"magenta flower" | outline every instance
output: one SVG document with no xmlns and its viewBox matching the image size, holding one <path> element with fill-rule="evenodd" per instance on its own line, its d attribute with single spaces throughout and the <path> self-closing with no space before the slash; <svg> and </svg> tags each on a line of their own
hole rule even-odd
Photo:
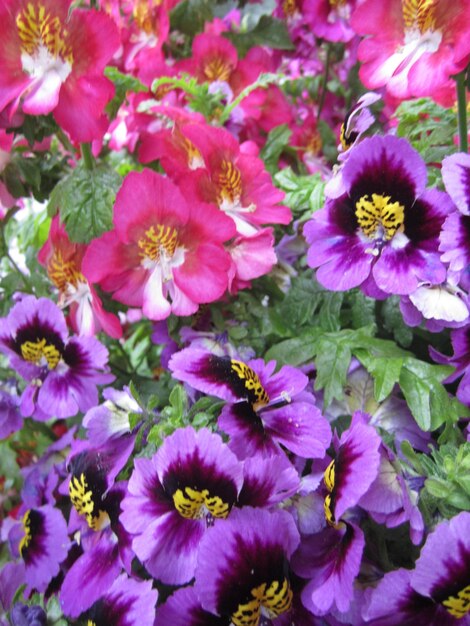
<svg viewBox="0 0 470 626">
<path fill-rule="evenodd" d="M 366 0 L 359 4 L 351 19 L 351 26 L 358 34 L 368 35 L 359 46 L 358 57 L 361 62 L 360 77 L 366 87 L 374 89 L 384 86 L 395 98 L 431 97 L 445 106 L 451 106 L 455 99 L 455 85 L 451 77 L 467 67 L 470 51 L 469 25 L 470 21 L 470 4 L 465 0 L 441 0 L 437 1 L 421 0 Z"/>
<path fill-rule="evenodd" d="M 221 398 L 229 402 L 222 411 L 218 423 L 219 427 L 230 436 L 230 446 L 241 459 L 259 453 L 268 456 L 280 453 L 279 443 L 297 455 L 307 458 L 323 457 L 331 439 L 331 428 L 315 405 L 313 395 L 304 391 L 309 379 L 300 371 L 290 366 L 284 366 L 274 374 L 276 364 L 274 360 L 266 364 L 260 359 L 251 360 L 246 363 L 229 357 L 222 357 L 199 349 L 187 348 L 173 355 L 169 364 L 175 378 L 188 383 L 196 389 Z"/>
<path fill-rule="evenodd" d="M 91 243 L 83 259 L 82 270 L 89 282 L 98 283 L 106 291 L 112 291 L 114 299 L 133 307 L 142 307 L 144 315 L 153 320 L 165 319 L 171 312 L 177 315 L 189 315 L 195 313 L 200 303 L 211 302 L 221 297 L 227 288 L 230 259 L 222 244 L 235 234 L 235 228 L 231 220 L 214 208 L 197 201 L 187 202 L 176 185 L 161 175 L 149 170 L 133 172 L 128 175 L 117 195 L 114 211 L 114 229 Z"/>
<path fill-rule="evenodd" d="M 312 220 L 305 225 L 304 233 L 309 245 L 308 264 L 317 269 L 317 279 L 323 286 L 336 291 L 350 289 L 372 281 L 374 288 L 386 293 L 404 295 L 410 294 L 423 282 L 439 284 L 446 278 L 446 269 L 440 258 L 438 249 L 440 232 L 445 218 L 454 208 L 448 195 L 435 189 L 425 190 L 426 178 L 426 166 L 420 156 L 406 140 L 392 136 L 376 136 L 364 140 L 351 150 L 341 173 L 344 191 L 339 197 L 327 199 L 325 208 L 315 213 Z"/>
<path fill-rule="evenodd" d="M 107 372 L 108 350 L 94 337 L 73 337 L 69 338 L 65 320 L 61 311 L 54 303 L 46 298 L 37 299 L 33 296 L 26 296 L 12 308 L 8 316 L 0 320 L 0 350 L 9 356 L 11 366 L 29 383 L 21 397 L 21 410 L 24 416 L 33 416 L 42 421 L 52 416 L 63 418 L 74 416 L 80 411 L 84 412 L 98 403 L 97 385 L 111 382 L 115 378 Z"/>
<path fill-rule="evenodd" d="M 53 113 L 56 120 L 76 141 L 87 142 L 101 137 L 108 123 L 103 113 L 104 107 L 113 95 L 113 84 L 103 76 L 103 71 L 119 45 L 118 32 L 111 18 L 102 12 L 75 8 L 69 16 L 71 0 L 4 0 L 0 6 L 0 18 L 2 25 L 3 41 L 0 53 L 0 112 L 10 104 L 12 116 L 20 104 L 24 113 L 36 115 Z"/>
</svg>

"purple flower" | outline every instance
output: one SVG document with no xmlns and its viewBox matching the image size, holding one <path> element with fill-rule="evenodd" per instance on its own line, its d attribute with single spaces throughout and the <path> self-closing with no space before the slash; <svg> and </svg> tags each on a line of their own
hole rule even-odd
<svg viewBox="0 0 470 626">
<path fill-rule="evenodd" d="M 128 532 L 134 535 L 132 547 L 151 575 L 165 583 L 175 585 L 187 583 L 193 578 L 199 544 L 207 528 L 215 518 L 226 518 L 236 501 L 243 479 L 241 464 L 220 437 L 204 428 L 196 432 L 191 426 L 177 431 L 167 438 L 152 459 L 139 458 L 135 460 L 135 469 L 129 481 L 128 494 L 122 504 L 121 521 Z"/>
<path fill-rule="evenodd" d="M 88 623 L 93 625 L 106 624 L 114 626 L 154 626 L 155 608 L 159 591 L 152 589 L 152 581 L 138 581 L 123 574 L 117 578 L 101 598 L 87 613 Z"/>
<path fill-rule="evenodd" d="M 446 380 L 446 382 L 452 382 L 462 376 L 456 394 L 459 400 L 466 404 L 470 404 L 470 324 L 465 327 L 451 332 L 451 338 L 454 354 L 450 357 L 446 357 L 431 347 L 430 353 L 434 360 L 443 364 L 453 365 L 456 369 Z"/>
<path fill-rule="evenodd" d="M 328 423 L 314 404 L 314 396 L 304 391 L 309 379 L 300 371 L 287 365 L 274 374 L 275 360 L 267 363 L 260 359 L 251 360 L 246 363 L 229 357 L 223 357 L 198 349 L 187 348 L 173 355 L 169 365 L 175 378 L 188 383 L 200 391 L 220 397 L 229 403 L 223 409 L 218 422 L 219 427 L 230 436 L 230 446 L 241 459 L 258 453 L 269 456 L 280 453 L 279 444 L 303 458 L 323 457 L 331 439 L 331 431 Z"/>
<path fill-rule="evenodd" d="M 463 153 L 458 153 L 444 158 L 442 165 L 442 176 L 447 191 L 459 210 L 450 214 L 445 221 L 440 238 L 440 249 L 443 253 L 442 260 L 449 264 L 450 270 L 460 276 L 470 263 L 470 155 Z"/>
<path fill-rule="evenodd" d="M 347 612 L 353 596 L 353 583 L 359 572 L 365 543 L 364 535 L 359 527 L 350 523 L 343 524 L 337 528 L 326 528 L 321 532 L 303 538 L 300 547 L 294 555 L 292 561 L 292 567 L 295 573 L 304 578 L 310 579 L 304 588 L 302 594 L 302 604 L 315 615 L 326 615 L 335 604 L 339 612 Z"/>
<path fill-rule="evenodd" d="M 19 430 L 23 424 L 23 419 L 20 413 L 19 406 L 19 398 L 13 389 L 4 388 L 0 388 L 0 440 L 7 438 L 11 434 Z"/>
<path fill-rule="evenodd" d="M 24 535 L 19 544 L 19 552 L 25 564 L 25 581 L 30 589 L 35 589 L 39 592 L 44 592 L 52 579 L 59 573 L 60 565 L 67 555 L 70 544 L 66 524 L 61 512 L 49 505 L 45 505 L 36 509 L 30 509 L 25 512 L 22 522 Z"/>
<path fill-rule="evenodd" d="M 110 387 L 103 390 L 104 403 L 89 410 L 83 420 L 83 426 L 86 428 L 88 437 L 95 447 L 106 446 L 111 445 L 122 437 L 127 437 L 131 432 L 129 417 L 129 413 L 141 413 L 142 410 L 136 401 L 131 395 L 128 387 L 126 385 L 122 391 L 111 388 Z"/>
<path fill-rule="evenodd" d="M 327 199 L 325 208 L 315 213 L 312 220 L 305 225 L 304 233 L 309 245 L 308 264 L 317 269 L 317 280 L 328 289 L 338 291 L 360 286 L 372 277 L 376 288 L 388 294 L 410 295 L 422 282 L 440 283 L 445 279 L 446 271 L 438 252 L 439 236 L 444 219 L 453 209 L 453 204 L 448 195 L 435 189 L 425 190 L 426 178 L 426 164 L 406 140 L 392 136 L 375 136 L 364 140 L 351 150 L 341 174 L 345 190 L 339 197 Z"/>
<path fill-rule="evenodd" d="M 244 478 L 243 485 L 238 498 L 237 506 L 267 507 L 275 505 L 292 496 L 296 493 L 300 485 L 300 479 L 296 470 L 285 455 L 278 455 L 270 457 L 256 456 L 245 459 L 243 466 Z"/>
<path fill-rule="evenodd" d="M 230 622 L 229 618 L 225 616 L 221 617 L 215 615 L 203 609 L 201 605 L 198 597 L 193 587 L 185 587 L 178 590 L 170 596 L 166 602 L 157 609 L 156 615 L 155 626 L 196 626 L 229 626 Z"/>
<path fill-rule="evenodd" d="M 264 509 L 254 509 L 248 507 L 233 511 L 229 519 L 223 522 L 217 521 L 213 527 L 208 530 L 200 544 L 196 573 L 195 589 L 204 610 L 219 616 L 230 618 L 233 624 L 248 624 L 256 626 L 260 623 L 261 614 L 273 618 L 287 613 L 292 607 L 293 593 L 290 582 L 288 561 L 299 543 L 299 535 L 292 517 L 285 511 L 268 512 Z"/>
<path fill-rule="evenodd" d="M 65 320 L 61 311 L 54 303 L 46 298 L 37 299 L 33 296 L 26 296 L 12 308 L 8 316 L 0 320 L 0 349 L 10 357 L 10 365 L 29 383 L 22 395 L 21 402 L 21 410 L 23 415 L 45 420 L 52 416 L 62 418 L 74 416 L 80 411 L 85 411 L 98 403 L 98 394 L 96 385 L 110 382 L 115 378 L 106 372 L 108 356 L 107 349 L 93 337 L 73 337 L 69 338 Z"/>
<path fill-rule="evenodd" d="M 47 626 L 47 616 L 44 610 L 39 605 L 29 606 L 23 605 L 17 602 L 13 607 L 11 613 L 11 619 L 13 626 Z"/>
<path fill-rule="evenodd" d="M 398 623 L 408 626 L 469 626 L 470 619 L 470 513 L 462 512 L 451 520 L 442 522 L 428 537 L 413 571 L 399 570 L 386 574 L 372 594 L 369 605 L 364 612 L 364 617 L 376 626 L 394 626 Z"/>
</svg>

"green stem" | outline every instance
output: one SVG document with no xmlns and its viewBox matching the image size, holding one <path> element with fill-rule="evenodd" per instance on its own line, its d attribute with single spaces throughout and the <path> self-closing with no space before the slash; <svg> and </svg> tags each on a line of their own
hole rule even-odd
<svg viewBox="0 0 470 626">
<path fill-rule="evenodd" d="M 317 115 L 317 120 L 319 120 L 325 101 L 327 90 L 327 84 L 329 75 L 329 71 L 331 55 L 331 46 L 327 43 L 326 50 L 326 57 L 322 83 Z"/>
<path fill-rule="evenodd" d="M 466 69 L 455 76 L 457 88 L 458 123 L 459 133 L 460 151 L 464 152 L 468 152 L 468 139 L 467 116 L 466 87 Z"/>
<path fill-rule="evenodd" d="M 84 162 L 86 169 L 91 170 L 94 168 L 95 162 L 91 149 L 91 143 L 81 143 L 81 150 L 82 158 Z"/>
<path fill-rule="evenodd" d="M 26 276 L 21 270 L 9 253 L 8 251 L 6 255 L 10 263 L 16 271 L 21 277 L 23 283 L 26 289 L 29 293 L 34 293 L 34 290 L 32 285 L 29 280 Z"/>
<path fill-rule="evenodd" d="M 69 139 L 64 131 L 60 128 L 56 131 L 57 140 L 58 139 L 64 148 L 73 154 L 76 152 L 75 148 Z"/>
</svg>

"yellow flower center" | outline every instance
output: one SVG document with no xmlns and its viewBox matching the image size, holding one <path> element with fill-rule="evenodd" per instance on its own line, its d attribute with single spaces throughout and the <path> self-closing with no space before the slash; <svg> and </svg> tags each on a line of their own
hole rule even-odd
<svg viewBox="0 0 470 626">
<path fill-rule="evenodd" d="M 71 501 L 78 514 L 85 516 L 89 527 L 94 531 L 98 531 L 108 525 L 109 521 L 109 515 L 104 511 L 96 509 L 92 490 L 89 486 L 84 473 L 81 473 L 80 476 L 72 476 L 69 485 L 69 493 Z"/>
<path fill-rule="evenodd" d="M 21 352 L 22 356 L 25 360 L 34 363 L 38 366 L 43 358 L 46 360 L 48 368 L 51 370 L 56 368 L 61 358 L 61 354 L 57 348 L 52 344 L 48 344 L 45 338 L 34 341 L 27 341 L 21 344 Z"/>
<path fill-rule="evenodd" d="M 178 234 L 176 229 L 170 226 L 166 226 L 158 223 L 156 227 L 152 226 L 145 232 L 144 236 L 138 240 L 138 246 L 142 251 L 141 256 L 158 262 L 163 254 L 168 258 L 172 257 L 178 244 Z"/>
<path fill-rule="evenodd" d="M 222 204 L 225 200 L 233 204 L 239 201 L 242 191 L 241 171 L 230 161 L 222 160 L 220 171 L 216 174 L 215 182 L 218 188 L 218 203 Z"/>
<path fill-rule="evenodd" d="M 32 538 L 31 525 L 30 510 L 27 510 L 24 515 L 22 521 L 23 528 L 25 533 L 24 537 L 20 540 L 19 549 L 20 554 L 23 558 L 23 553 L 24 549 L 28 547 L 30 543 Z"/>
<path fill-rule="evenodd" d="M 255 411 L 259 408 L 268 404 L 270 399 L 268 394 L 264 388 L 257 374 L 249 366 L 242 362 L 237 360 L 231 359 L 231 369 L 239 379 L 241 379 L 246 389 L 254 395 L 255 401 L 251 403 Z"/>
<path fill-rule="evenodd" d="M 23 52 L 31 56 L 35 54 L 41 46 L 45 47 L 51 56 L 55 58 L 59 57 L 63 60 L 72 65 L 73 61 L 73 56 L 71 47 L 67 42 L 68 32 L 61 24 L 59 17 L 47 12 L 45 7 L 40 4 L 35 6 L 33 3 L 28 3 L 24 9 L 17 15 L 16 22 Z"/>
<path fill-rule="evenodd" d="M 284 0 L 282 4 L 282 8 L 285 16 L 288 18 L 292 17 L 296 14 L 298 10 L 297 7 L 296 0 Z"/>
<path fill-rule="evenodd" d="M 405 27 L 406 30 L 419 30 L 422 35 L 426 32 L 435 30 L 436 23 L 435 16 L 435 10 L 438 0 L 402 0 L 402 10 Z"/>
<path fill-rule="evenodd" d="M 82 273 L 78 270 L 75 262 L 71 261 L 65 261 L 60 251 L 56 249 L 47 266 L 47 271 L 51 280 L 61 293 L 67 290 L 68 284 L 77 287 L 79 282 L 86 283 L 86 280 Z"/>
<path fill-rule="evenodd" d="M 367 194 L 361 197 L 356 203 L 356 209 L 355 213 L 360 227 L 364 234 L 370 239 L 383 238 L 388 241 L 398 232 L 404 232 L 404 206 L 397 202 L 393 202 L 390 196 L 386 196 L 382 194 L 372 194 L 372 196 Z"/>
<path fill-rule="evenodd" d="M 155 33 L 154 20 L 152 15 L 153 9 L 161 5 L 161 0 L 137 0 L 133 10 L 133 16 L 139 28 L 148 35 Z"/>
<path fill-rule="evenodd" d="M 207 62 L 204 66 L 204 74 L 207 79 L 211 82 L 218 81 L 228 81 L 231 75 L 233 68 L 224 60 L 219 57 L 215 57 Z"/>
<path fill-rule="evenodd" d="M 441 603 L 449 613 L 454 617 L 458 619 L 462 618 L 470 612 L 470 584 L 458 592 L 456 596 L 451 596 Z"/>
<path fill-rule="evenodd" d="M 251 590 L 252 599 L 245 603 L 238 605 L 237 611 L 231 616 L 232 622 L 234 626 L 258 626 L 261 615 L 261 609 L 263 606 L 271 619 L 277 617 L 290 609 L 292 605 L 293 593 L 288 580 L 285 577 L 282 581 L 274 580 L 268 587 L 267 583 L 263 583 L 257 587 Z"/>
<path fill-rule="evenodd" d="M 201 491 L 186 486 L 184 489 L 177 489 L 173 495 L 173 500 L 175 507 L 182 517 L 189 519 L 197 519 L 202 517 L 204 513 L 204 507 L 210 512 L 213 517 L 218 518 L 225 518 L 229 515 L 230 508 L 229 504 L 224 502 L 219 496 L 211 496 L 206 488 Z"/>
</svg>

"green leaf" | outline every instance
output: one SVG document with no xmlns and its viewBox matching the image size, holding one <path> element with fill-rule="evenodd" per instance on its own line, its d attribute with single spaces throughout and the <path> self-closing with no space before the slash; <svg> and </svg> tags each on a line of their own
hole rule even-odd
<svg viewBox="0 0 470 626">
<path fill-rule="evenodd" d="M 288 339 L 273 346 L 265 353 L 265 360 L 274 360 L 282 364 L 289 364 L 294 366 L 298 366 L 306 363 L 312 360 L 316 353 L 316 348 L 312 333 L 295 338 Z"/>
<path fill-rule="evenodd" d="M 319 319 L 319 324 L 325 331 L 339 331 L 341 327 L 340 318 L 340 313 L 344 297 L 343 292 L 328 292 L 323 295 L 322 302 L 318 315 Z"/>
<path fill-rule="evenodd" d="M 379 403 L 386 399 L 392 391 L 394 386 L 399 380 L 401 371 L 403 364 L 403 358 L 392 358 L 388 357 L 382 358 L 375 358 L 364 352 L 360 353 L 356 352 L 357 357 L 374 379 L 374 397 Z"/>
<path fill-rule="evenodd" d="M 88 169 L 82 164 L 78 165 L 72 172 L 58 183 L 52 192 L 48 206 L 48 214 L 52 217 L 59 209 L 61 218 L 72 241 L 79 243 L 88 243 L 112 228 L 113 206 L 116 194 L 122 182 L 121 178 L 114 170 L 104 163 L 100 163 L 92 169 Z"/>
<path fill-rule="evenodd" d="M 260 154 L 261 158 L 264 160 L 266 168 L 272 174 L 278 170 L 278 162 L 281 154 L 288 144 L 292 132 L 286 123 L 276 127 L 270 131 L 267 137 L 266 142 Z"/>
<path fill-rule="evenodd" d="M 105 68 L 104 72 L 105 76 L 111 80 L 115 87 L 115 97 L 106 105 L 106 110 L 111 119 L 114 119 L 121 105 L 124 101 L 128 92 L 134 92 L 136 93 L 148 91 L 148 87 L 135 77 L 129 74 L 122 74 L 116 67 L 110 66 Z"/>
<path fill-rule="evenodd" d="M 315 389 L 320 390 L 324 389 L 324 407 L 329 406 L 334 399 L 341 400 L 343 396 L 343 392 L 352 355 L 350 347 L 344 342 L 339 342 L 334 338 L 330 338 L 324 335 L 317 343 L 317 354 L 315 362 L 317 370 L 317 374 L 315 382 Z"/>
<path fill-rule="evenodd" d="M 176 5 L 170 13 L 170 24 L 171 30 L 176 30 L 187 35 L 193 36 L 203 31 L 206 22 L 212 21 L 213 17 L 213 10 L 215 2 L 211 0 L 184 0 Z"/>
<path fill-rule="evenodd" d="M 287 194 L 283 201 L 295 214 L 301 214 L 302 222 L 310 217 L 312 213 L 322 208 L 324 204 L 324 190 L 325 184 L 320 174 L 315 174 L 311 176 L 300 176 L 294 173 L 291 168 L 284 168 L 274 176 L 275 183 Z"/>
<path fill-rule="evenodd" d="M 294 46 L 290 38 L 287 26 L 284 21 L 278 19 L 267 15 L 263 15 L 254 28 L 246 32 L 226 32 L 222 34 L 233 43 L 236 47 L 241 57 L 245 56 L 249 49 L 255 46 L 267 46 L 274 49 L 293 50 Z"/>
</svg>

